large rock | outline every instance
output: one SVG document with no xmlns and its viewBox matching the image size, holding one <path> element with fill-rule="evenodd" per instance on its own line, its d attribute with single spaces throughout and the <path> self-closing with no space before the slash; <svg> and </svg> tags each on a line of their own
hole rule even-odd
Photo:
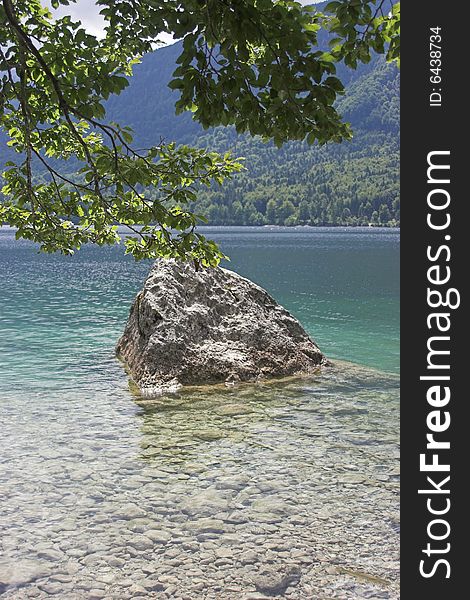
<svg viewBox="0 0 470 600">
<path fill-rule="evenodd" d="M 154 265 L 143 288 L 134 301 L 124 333 L 117 345 L 117 355 L 126 364 L 131 376 L 143 393 L 154 394 L 188 385 L 257 380 L 312 372 L 325 362 L 324 356 L 296 319 L 273 299 L 265 290 L 237 274 L 221 267 L 196 271 L 192 264 L 159 259 Z"/>
</svg>

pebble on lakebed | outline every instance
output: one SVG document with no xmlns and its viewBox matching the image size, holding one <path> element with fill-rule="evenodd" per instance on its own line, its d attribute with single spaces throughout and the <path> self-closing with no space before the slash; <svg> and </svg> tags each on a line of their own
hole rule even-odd
<svg viewBox="0 0 470 600">
<path fill-rule="evenodd" d="M 3 458 L 8 477 L 0 482 L 2 546 L 0 561 L 0 594 L 2 599 L 127 600 L 258 600 L 274 598 L 356 600 L 399 599 L 399 526 L 398 437 L 399 382 L 397 377 L 338 363 L 317 376 L 255 386 L 221 387 L 180 393 L 131 406 L 127 392 L 117 402 L 115 393 L 108 400 L 113 409 L 106 418 L 90 403 L 92 426 L 70 421 L 70 405 L 53 407 L 55 447 L 50 447 L 50 438 L 37 436 L 32 442 L 29 428 L 15 429 L 16 444 L 8 447 Z M 22 448 L 35 477 L 25 477 L 17 468 L 18 448 Z M 26 409 L 21 402 L 15 420 L 19 420 Z M 4 423 L 7 433 L 12 426 L 12 418 Z"/>
<path fill-rule="evenodd" d="M 125 330 L 116 347 L 117 356 L 124 362 L 133 380 L 143 394 L 152 395 L 174 390 L 187 386 L 262 380 L 316 372 L 326 361 L 325 357 L 297 320 L 264 290 L 246 278 L 221 267 L 196 270 L 192 264 L 159 258 L 154 264 L 142 290 L 133 303 Z"/>
</svg>

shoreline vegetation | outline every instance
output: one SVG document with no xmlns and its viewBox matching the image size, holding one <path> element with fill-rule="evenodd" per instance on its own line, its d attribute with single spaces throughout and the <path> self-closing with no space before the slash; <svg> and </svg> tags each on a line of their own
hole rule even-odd
<svg viewBox="0 0 470 600">
<path fill-rule="evenodd" d="M 380 230 L 381 229 L 400 231 L 400 225 L 386 224 L 376 224 L 372 223 L 364 224 L 319 224 L 315 225 L 303 224 L 282 225 L 266 223 L 267 224 L 257 225 L 231 224 L 227 225 L 218 223 L 216 224 L 209 223 L 197 226 L 200 230 L 215 229 L 228 229 L 232 228 L 255 229 L 259 228 L 280 230 L 285 229 L 293 230 L 300 229 L 324 230 L 335 229 L 346 229 L 350 230 L 370 229 Z M 5 224 L 1 224 L 0 230 L 9 230 L 16 231 L 18 228 Z M 126 226 L 118 225 L 119 231 L 125 230 Z M 137 230 L 142 226 L 136 224 L 135 229 Z"/>
<path fill-rule="evenodd" d="M 189 209 L 206 217 L 210 225 L 349 226 L 400 226 L 399 159 L 399 71 L 395 65 L 386 63 L 383 57 L 374 55 L 368 64 L 359 66 L 355 72 L 338 64 L 338 75 L 345 83 L 346 93 L 338 99 L 338 110 L 346 121 L 350 122 L 354 133 L 353 139 L 340 144 L 310 145 L 302 142 L 289 142 L 278 150 L 272 143 L 264 143 L 261 139 L 237 134 L 233 127 L 220 127 L 204 130 L 188 114 L 174 115 L 175 92 L 157 82 L 170 79 L 179 51 L 178 44 L 147 55 L 141 65 L 137 65 L 131 85 L 119 96 L 111 97 L 107 105 L 111 117 L 117 121 L 126 120 L 134 129 L 136 139 L 143 147 L 151 143 L 151 132 L 157 130 L 166 139 L 203 148 L 212 148 L 222 153 L 229 150 L 237 157 L 244 157 L 244 170 L 224 182 L 223 186 L 197 190 L 197 199 L 189 204 Z M 135 105 L 141 106 L 143 110 L 135 111 Z"/>
<path fill-rule="evenodd" d="M 338 109 L 346 121 L 350 122 L 354 133 L 353 139 L 342 143 L 310 146 L 303 142 L 288 142 L 278 150 L 273 144 L 245 135 L 238 135 L 233 127 L 217 127 L 205 130 L 187 113 L 175 115 L 173 106 L 178 93 L 165 85 L 171 78 L 181 46 L 174 44 L 147 55 L 134 71 L 130 86 L 117 96 L 111 96 L 105 104 L 110 120 L 128 123 L 132 127 L 138 147 L 147 147 L 155 141 L 155 132 L 159 132 L 163 140 L 192 145 L 200 149 L 209 148 L 223 153 L 231 150 L 233 157 L 243 157 L 245 169 L 221 185 L 195 189 L 195 199 L 184 207 L 206 218 L 208 226 L 257 226 L 368 227 L 396 227 L 400 225 L 399 158 L 399 72 L 395 65 L 387 64 L 382 57 L 374 55 L 369 64 L 359 66 L 355 72 L 338 65 L 338 74 L 346 84 L 346 94 L 338 99 Z M 67 162 L 55 161 L 72 181 L 77 178 L 78 163 L 72 159 Z M 0 158 L 4 161 L 17 159 L 0 133 Z M 46 182 L 47 178 L 38 161 L 33 161 L 37 179 Z M 148 197 L 158 201 L 158 194 L 147 188 Z"/>
</svg>

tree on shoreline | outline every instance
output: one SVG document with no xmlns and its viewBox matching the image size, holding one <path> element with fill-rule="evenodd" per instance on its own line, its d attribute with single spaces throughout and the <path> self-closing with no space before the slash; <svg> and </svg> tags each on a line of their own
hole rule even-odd
<svg viewBox="0 0 470 600">
<path fill-rule="evenodd" d="M 344 84 L 334 75 L 339 61 L 354 69 L 359 62 L 368 62 L 372 52 L 386 53 L 388 60 L 399 60 L 399 5 L 383 0 L 348 0 L 332 2 L 320 10 L 288 0 L 96 0 L 107 23 L 104 38 L 97 39 L 68 17 L 55 19 L 39 0 L 0 0 L 0 127 L 8 134 L 11 147 L 18 152 L 19 160 L 6 165 L 0 223 L 18 227 L 17 236 L 38 242 L 44 251 L 71 253 L 84 243 L 111 244 L 119 241 L 118 225 L 125 225 L 133 235 L 126 238 L 126 250 L 136 258 L 171 257 L 196 260 L 204 265 L 216 265 L 223 255 L 216 244 L 197 232 L 197 224 L 205 219 L 187 209 L 196 196 L 196 186 L 220 184 L 243 167 L 237 158 L 162 141 L 148 149 L 134 148 L 131 130 L 119 124 L 106 121 L 103 100 L 122 91 L 127 85 L 137 58 L 153 50 L 163 32 L 184 41 L 170 88 L 180 91 L 176 111 L 190 110 L 203 127 L 234 125 L 238 133 L 247 132 L 280 145 L 289 140 L 305 140 L 311 143 L 340 142 L 351 137 L 350 129 L 335 109 L 335 101 Z M 331 51 L 317 49 L 317 34 L 322 28 L 331 33 Z M 60 164 L 71 159 L 80 164 L 76 177 L 65 176 Z M 33 173 L 38 163 L 48 173 L 47 180 L 38 182 Z M 70 0 L 52 0 L 54 8 Z"/>
</svg>

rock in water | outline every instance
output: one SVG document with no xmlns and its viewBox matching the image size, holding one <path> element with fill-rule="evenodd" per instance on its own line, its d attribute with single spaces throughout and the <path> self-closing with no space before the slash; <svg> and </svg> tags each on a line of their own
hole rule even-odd
<svg viewBox="0 0 470 600">
<path fill-rule="evenodd" d="M 126 364 L 132 378 L 144 394 L 155 394 L 176 389 L 184 385 L 200 385 L 226 382 L 249 381 L 313 372 L 326 362 L 324 356 L 296 319 L 264 290 L 240 275 L 220 267 L 196 271 L 192 264 L 160 259 L 153 266 L 143 288 L 134 301 L 124 333 L 116 347 L 117 356 Z"/>
</svg>

